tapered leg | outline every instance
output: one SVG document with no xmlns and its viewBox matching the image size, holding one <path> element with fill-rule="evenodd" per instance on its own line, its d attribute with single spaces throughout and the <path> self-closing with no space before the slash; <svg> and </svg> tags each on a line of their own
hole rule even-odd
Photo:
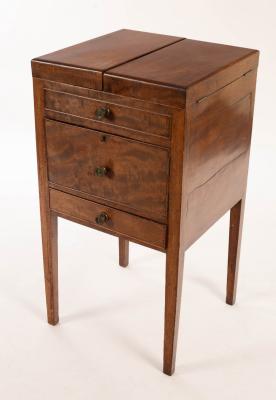
<svg viewBox="0 0 276 400">
<path fill-rule="evenodd" d="M 227 281 L 227 286 L 226 303 L 230 305 L 234 305 L 236 298 L 236 294 L 238 275 L 239 261 L 241 241 L 243 220 L 245 199 L 244 198 L 236 204 L 230 211 L 230 218 L 229 241 L 228 266 Z"/>
<path fill-rule="evenodd" d="M 57 236 L 57 216 L 53 214 L 49 211 L 47 211 L 46 215 L 41 215 L 42 227 L 43 256 L 44 264 L 45 290 L 46 294 L 47 314 L 48 319 L 48 323 L 52 325 L 56 325 L 59 319 L 58 310 L 58 259 Z"/>
<path fill-rule="evenodd" d="M 175 254 L 168 251 L 166 261 L 166 276 L 165 299 L 165 319 L 164 342 L 163 372 L 168 375 L 173 375 L 175 368 L 175 360 L 177 344 L 179 322 L 181 298 L 182 286 L 184 254 L 180 253 Z"/>
<path fill-rule="evenodd" d="M 57 216 L 50 212 L 47 165 L 45 136 L 44 125 L 44 89 L 42 80 L 35 78 L 33 79 L 34 89 L 35 119 L 36 127 L 36 142 L 37 148 L 38 170 L 39 186 L 40 208 L 42 239 L 43 250 L 44 272 L 47 309 L 48 322 L 53 325 L 58 324 L 58 267 L 57 244 Z"/>
<path fill-rule="evenodd" d="M 129 241 L 119 237 L 119 265 L 123 267 L 127 267 L 129 262 Z"/>
<path fill-rule="evenodd" d="M 184 144 L 189 135 L 184 135 L 185 129 L 185 120 L 183 112 L 177 112 L 174 116 L 172 129 L 171 152 L 169 190 L 168 215 L 167 238 L 166 267 L 165 300 L 164 346 L 163 363 L 163 372 L 168 375 L 173 375 L 175 368 L 175 361 L 177 344 L 181 297 L 184 261 L 185 241 L 185 219 L 187 212 L 187 198 L 184 183 L 187 171 L 184 161 L 188 159 L 188 150 L 189 146 Z"/>
</svg>

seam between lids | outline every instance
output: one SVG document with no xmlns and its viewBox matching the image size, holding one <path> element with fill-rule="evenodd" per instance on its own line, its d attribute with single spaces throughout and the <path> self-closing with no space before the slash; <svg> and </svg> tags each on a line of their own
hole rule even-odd
<svg viewBox="0 0 276 400">
<path fill-rule="evenodd" d="M 158 51 L 165 48 L 175 44 L 181 41 L 183 41 L 187 39 L 185 38 L 180 38 L 176 40 L 175 41 L 157 48 L 153 50 L 151 50 L 138 56 L 134 57 L 123 62 L 117 64 L 103 71 L 104 73 L 109 71 L 122 65 L 126 64 L 135 60 L 141 58 L 150 54 Z"/>
</svg>

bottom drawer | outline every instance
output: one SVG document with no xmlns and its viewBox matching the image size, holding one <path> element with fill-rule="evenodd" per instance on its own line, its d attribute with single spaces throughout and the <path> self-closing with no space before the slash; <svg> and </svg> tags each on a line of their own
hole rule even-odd
<svg viewBox="0 0 276 400">
<path fill-rule="evenodd" d="M 160 250 L 165 250 L 166 246 L 166 225 L 161 224 L 109 207 L 84 199 L 71 195 L 67 194 L 57 190 L 50 189 L 50 209 L 65 218 L 74 219 L 78 222 L 117 236 L 121 236 L 138 243 Z"/>
</svg>

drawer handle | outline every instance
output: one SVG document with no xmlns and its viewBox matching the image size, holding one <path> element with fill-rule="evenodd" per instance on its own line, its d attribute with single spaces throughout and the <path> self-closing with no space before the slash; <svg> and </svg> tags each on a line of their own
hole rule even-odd
<svg viewBox="0 0 276 400">
<path fill-rule="evenodd" d="M 97 224 L 101 225 L 105 223 L 110 219 L 108 215 L 104 212 L 101 213 L 97 216 L 96 216 L 95 220 Z"/>
<path fill-rule="evenodd" d="M 99 177 L 107 176 L 108 172 L 108 168 L 104 167 L 96 167 L 95 171 L 95 175 Z"/>
<path fill-rule="evenodd" d="M 110 117 L 111 115 L 111 111 L 110 109 L 105 107 L 101 107 L 101 108 L 96 109 L 95 116 L 96 114 L 97 119 L 101 120 L 101 119 Z"/>
</svg>

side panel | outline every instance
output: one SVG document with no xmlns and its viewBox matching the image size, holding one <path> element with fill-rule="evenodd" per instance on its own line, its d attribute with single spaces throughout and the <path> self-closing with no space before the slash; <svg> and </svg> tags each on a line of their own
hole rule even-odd
<svg viewBox="0 0 276 400">
<path fill-rule="evenodd" d="M 188 180 L 187 185 L 188 197 L 186 214 L 187 218 L 186 223 L 187 235 L 185 239 L 185 249 L 193 243 L 215 222 L 241 199 L 245 195 L 246 188 L 248 165 L 250 146 L 256 76 L 256 70 L 254 70 L 198 102 L 191 104 L 187 109 L 189 145 L 188 156 Z"/>
</svg>

